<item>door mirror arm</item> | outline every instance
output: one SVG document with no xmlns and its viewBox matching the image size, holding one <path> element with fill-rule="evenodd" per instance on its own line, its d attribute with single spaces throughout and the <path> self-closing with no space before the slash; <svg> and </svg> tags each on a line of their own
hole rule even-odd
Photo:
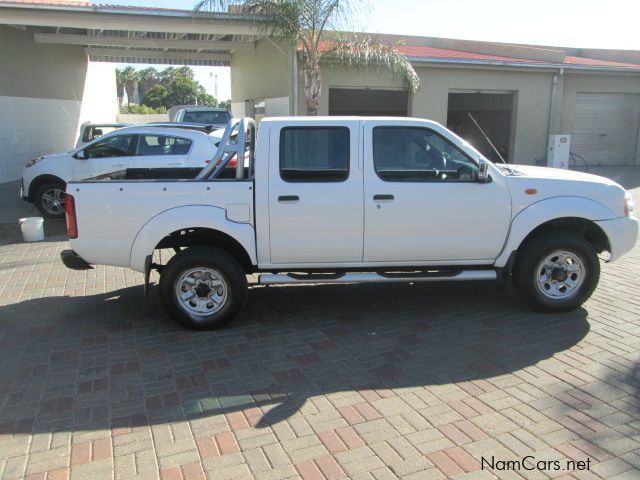
<svg viewBox="0 0 640 480">
<path fill-rule="evenodd" d="M 74 157 L 75 158 L 79 160 L 85 160 L 87 157 L 84 149 L 82 150 L 80 150 L 73 155 Z"/>
</svg>

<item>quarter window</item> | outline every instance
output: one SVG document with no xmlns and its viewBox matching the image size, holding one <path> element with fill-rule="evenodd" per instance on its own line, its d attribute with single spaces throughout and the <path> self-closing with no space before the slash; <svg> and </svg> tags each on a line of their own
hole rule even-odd
<svg viewBox="0 0 640 480">
<path fill-rule="evenodd" d="M 137 156 L 153 156 L 176 155 L 184 155 L 188 153 L 192 144 L 191 140 L 183 138 L 160 135 L 140 135 L 137 150 Z"/>
<path fill-rule="evenodd" d="M 283 180 L 289 182 L 340 182 L 346 180 L 349 175 L 350 151 L 350 130 L 345 127 L 291 127 L 282 129 L 280 135 L 280 173 Z"/>
<path fill-rule="evenodd" d="M 453 182 L 476 181 L 478 172 L 478 168 L 475 162 L 451 142 L 430 129 L 415 127 L 375 127 L 373 131 L 373 154 L 375 171 L 382 180 L 393 182 Z"/>
</svg>

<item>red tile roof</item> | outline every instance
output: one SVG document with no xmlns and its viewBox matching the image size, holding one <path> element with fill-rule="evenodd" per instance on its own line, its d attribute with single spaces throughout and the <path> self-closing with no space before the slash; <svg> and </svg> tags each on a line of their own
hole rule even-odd
<svg viewBox="0 0 640 480">
<path fill-rule="evenodd" d="M 415 58 L 426 59 L 431 58 L 436 59 L 469 60 L 501 62 L 543 64 L 549 62 L 512 57 L 495 55 L 476 53 L 464 51 L 422 46 L 413 46 L 403 45 L 396 48 L 410 58 Z"/>
<path fill-rule="evenodd" d="M 612 61 L 573 56 L 565 56 L 564 64 L 573 65 L 593 66 L 608 67 L 631 68 L 640 68 L 640 65 L 636 64 Z"/>
<path fill-rule="evenodd" d="M 601 68 L 623 68 L 636 69 L 640 70 L 640 64 L 601 60 L 591 58 L 571 56 L 566 56 L 563 62 L 559 63 L 543 60 L 528 59 L 490 54 L 477 53 L 465 51 L 424 46 L 399 45 L 395 47 L 412 60 L 438 60 L 455 62 L 456 61 L 468 61 L 482 63 L 488 62 L 536 65 L 544 66 L 571 65 Z M 327 51 L 332 47 L 333 42 L 321 42 L 319 47 L 321 51 Z"/>
</svg>

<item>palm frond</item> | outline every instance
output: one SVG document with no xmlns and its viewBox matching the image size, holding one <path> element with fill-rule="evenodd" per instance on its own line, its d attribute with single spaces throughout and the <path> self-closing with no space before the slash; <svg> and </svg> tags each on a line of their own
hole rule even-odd
<svg viewBox="0 0 640 480">
<path fill-rule="evenodd" d="M 420 79 L 417 73 L 406 56 L 393 46 L 376 41 L 369 38 L 359 38 L 355 37 L 351 39 L 344 39 L 330 44 L 321 55 L 321 62 L 329 65 L 346 66 L 359 69 L 372 69 L 380 71 L 389 71 L 396 78 L 402 78 L 411 93 L 416 93 L 420 86 Z"/>
<path fill-rule="evenodd" d="M 194 15 L 206 19 L 206 13 L 212 13 L 221 12 L 238 14 L 256 22 L 256 26 L 263 34 L 282 39 L 291 44 L 298 42 L 300 34 L 303 28 L 300 22 L 301 16 L 301 7 L 306 1 L 280 0 L 199 0 L 194 7 L 193 11 Z"/>
</svg>

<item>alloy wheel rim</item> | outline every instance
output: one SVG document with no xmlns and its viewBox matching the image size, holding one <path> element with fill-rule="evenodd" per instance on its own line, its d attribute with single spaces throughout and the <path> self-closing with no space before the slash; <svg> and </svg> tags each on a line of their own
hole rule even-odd
<svg viewBox="0 0 640 480">
<path fill-rule="evenodd" d="M 586 270 L 583 260 L 574 253 L 566 251 L 559 250 L 553 252 L 540 261 L 535 271 L 536 281 L 536 286 L 541 293 L 548 298 L 558 300 L 568 298 L 575 294 L 583 283 L 585 278 Z"/>
<path fill-rule="evenodd" d="M 185 311 L 192 315 L 203 318 L 216 313 L 222 309 L 228 300 L 229 290 L 226 280 L 220 272 L 212 268 L 197 267 L 189 270 L 183 273 L 176 284 L 175 292 L 178 303 Z"/>
<path fill-rule="evenodd" d="M 42 196 L 41 201 L 42 205 L 46 212 L 50 214 L 57 215 L 64 214 L 64 197 L 65 193 L 64 190 L 57 188 L 52 188 L 45 191 Z"/>
</svg>

